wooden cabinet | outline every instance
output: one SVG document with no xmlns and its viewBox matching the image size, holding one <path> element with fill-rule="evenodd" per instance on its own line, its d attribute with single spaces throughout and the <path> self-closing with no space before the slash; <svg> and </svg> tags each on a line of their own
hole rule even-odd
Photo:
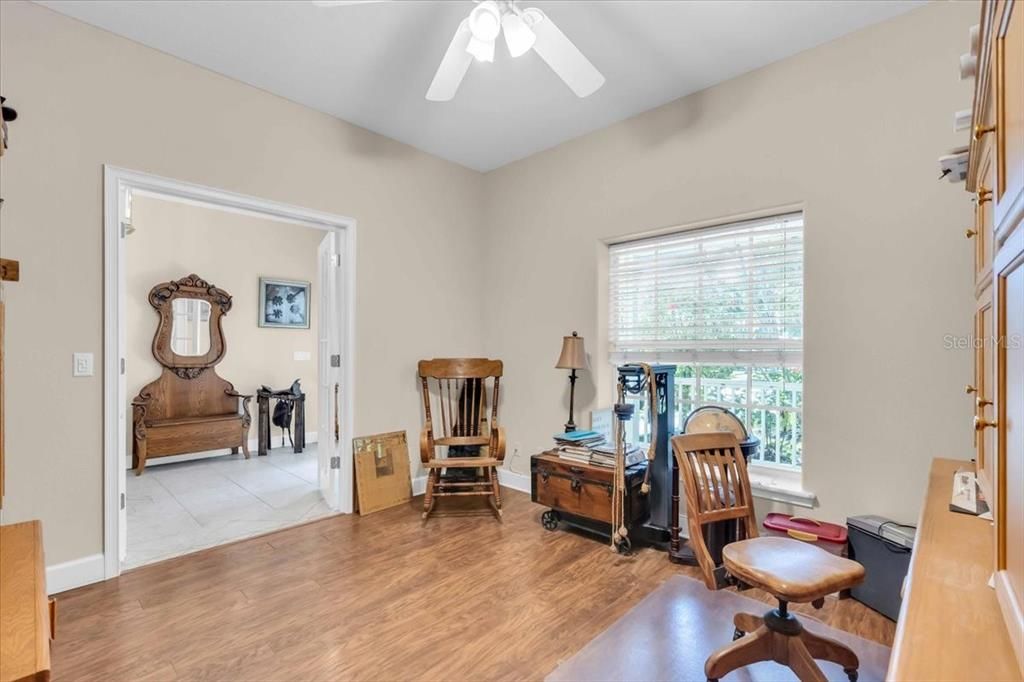
<svg viewBox="0 0 1024 682">
<path fill-rule="evenodd" d="M 55 603 L 47 598 L 42 538 L 42 527 L 39 520 L 0 526 L 0 607 L 2 614 L 0 621 L 0 682 L 43 681 L 50 679 L 50 642 L 55 632 Z"/>
<path fill-rule="evenodd" d="M 996 256 L 994 271 L 996 296 L 994 306 L 997 338 L 1002 340 L 996 351 L 995 435 L 997 459 L 996 522 L 996 540 L 997 544 L 995 581 L 997 596 L 1018 649 L 1018 658 L 1024 670 L 1024 571 L 1024 447 L 1024 231 L 1018 224 Z"/>
<path fill-rule="evenodd" d="M 967 186 L 977 207 L 975 285 L 977 300 L 975 316 L 976 347 L 975 378 L 977 393 L 974 420 L 979 474 L 994 510 L 994 590 L 1020 669 L 1024 672 L 1024 526 L 1024 228 L 1020 227 L 1024 219 L 1024 0 L 985 0 L 981 6 L 979 61 L 973 109 L 973 130 Z"/>
</svg>

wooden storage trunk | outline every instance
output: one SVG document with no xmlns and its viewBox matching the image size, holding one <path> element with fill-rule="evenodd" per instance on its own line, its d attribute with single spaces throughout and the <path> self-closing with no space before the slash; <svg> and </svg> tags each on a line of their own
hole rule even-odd
<svg viewBox="0 0 1024 682">
<path fill-rule="evenodd" d="M 611 524 L 611 507 L 614 469 L 577 463 L 562 459 L 555 452 L 545 452 L 531 457 L 531 497 L 533 501 L 552 508 L 542 516 L 542 524 L 551 531 L 557 528 L 560 521 L 606 536 L 610 536 Z M 648 496 L 641 494 L 640 489 L 648 463 L 644 462 L 626 470 L 627 492 L 624 509 L 627 526 L 631 528 L 647 520 L 649 514 Z"/>
</svg>

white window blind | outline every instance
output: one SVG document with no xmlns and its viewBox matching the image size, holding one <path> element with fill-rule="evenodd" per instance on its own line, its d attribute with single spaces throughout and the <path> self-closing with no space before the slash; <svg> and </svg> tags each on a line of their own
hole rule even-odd
<svg viewBox="0 0 1024 682">
<path fill-rule="evenodd" d="M 609 347 L 612 362 L 651 361 L 679 363 L 735 363 L 753 365 L 798 365 L 802 364 L 803 325 L 803 214 L 791 214 L 682 232 L 610 246 Z"/>
</svg>

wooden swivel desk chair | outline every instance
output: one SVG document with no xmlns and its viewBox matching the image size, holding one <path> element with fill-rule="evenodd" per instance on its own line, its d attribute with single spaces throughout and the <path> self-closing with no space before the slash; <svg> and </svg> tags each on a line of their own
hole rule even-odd
<svg viewBox="0 0 1024 682">
<path fill-rule="evenodd" d="M 820 609 L 826 595 L 857 585 L 863 580 L 864 570 L 861 565 L 795 539 L 774 537 L 759 537 L 746 465 L 737 440 L 729 433 L 679 435 L 672 439 L 673 451 L 684 478 L 689 539 L 709 589 L 716 589 L 715 564 L 703 539 L 702 526 L 712 522 L 736 519 L 738 541 L 726 545 L 722 552 L 724 567 L 731 576 L 745 585 L 762 589 L 778 599 L 778 607 L 761 616 L 743 613 L 736 614 L 734 642 L 710 655 L 705 664 L 705 675 L 711 682 L 738 668 L 762 661 L 774 661 L 790 668 L 802 682 L 825 682 L 825 677 L 813 659 L 830 661 L 841 665 L 852 682 L 857 681 L 859 662 L 855 653 L 840 642 L 808 632 L 788 609 L 789 603 L 810 603 Z"/>
<path fill-rule="evenodd" d="M 503 428 L 497 425 L 497 408 L 503 365 L 500 360 L 472 359 L 437 359 L 420 361 L 417 367 L 422 387 L 425 417 L 425 424 L 420 439 L 421 462 L 428 471 L 424 503 L 423 519 L 428 518 L 438 496 L 489 496 L 497 516 L 501 517 L 501 502 L 497 471 L 505 455 L 505 437 Z M 439 457 L 436 451 L 440 447 L 468 447 L 487 447 L 487 457 Z M 443 469 L 483 469 L 483 477 L 467 481 L 447 481 L 442 478 Z M 488 426 L 487 394 L 489 381 L 492 386 L 490 421 Z M 435 381 L 437 392 L 433 397 L 436 410 L 431 409 L 432 398 L 431 379 Z M 439 416 L 440 423 L 435 422 L 435 415 Z"/>
</svg>

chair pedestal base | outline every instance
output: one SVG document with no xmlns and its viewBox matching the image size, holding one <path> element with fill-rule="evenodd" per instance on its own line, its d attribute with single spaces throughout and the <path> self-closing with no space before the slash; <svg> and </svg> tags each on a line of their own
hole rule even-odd
<svg viewBox="0 0 1024 682">
<path fill-rule="evenodd" d="M 734 642 L 711 655 L 705 663 L 705 674 L 709 681 L 716 681 L 733 670 L 762 661 L 772 661 L 789 667 L 801 682 L 826 682 L 826 678 L 813 659 L 829 661 L 841 665 L 851 682 L 857 682 L 859 662 L 855 653 L 845 645 L 835 640 L 817 635 L 805 630 L 797 618 L 788 612 L 786 602 L 780 602 L 780 608 L 771 610 L 762 617 L 744 613 L 737 614 L 733 619 L 738 636 Z"/>
</svg>

